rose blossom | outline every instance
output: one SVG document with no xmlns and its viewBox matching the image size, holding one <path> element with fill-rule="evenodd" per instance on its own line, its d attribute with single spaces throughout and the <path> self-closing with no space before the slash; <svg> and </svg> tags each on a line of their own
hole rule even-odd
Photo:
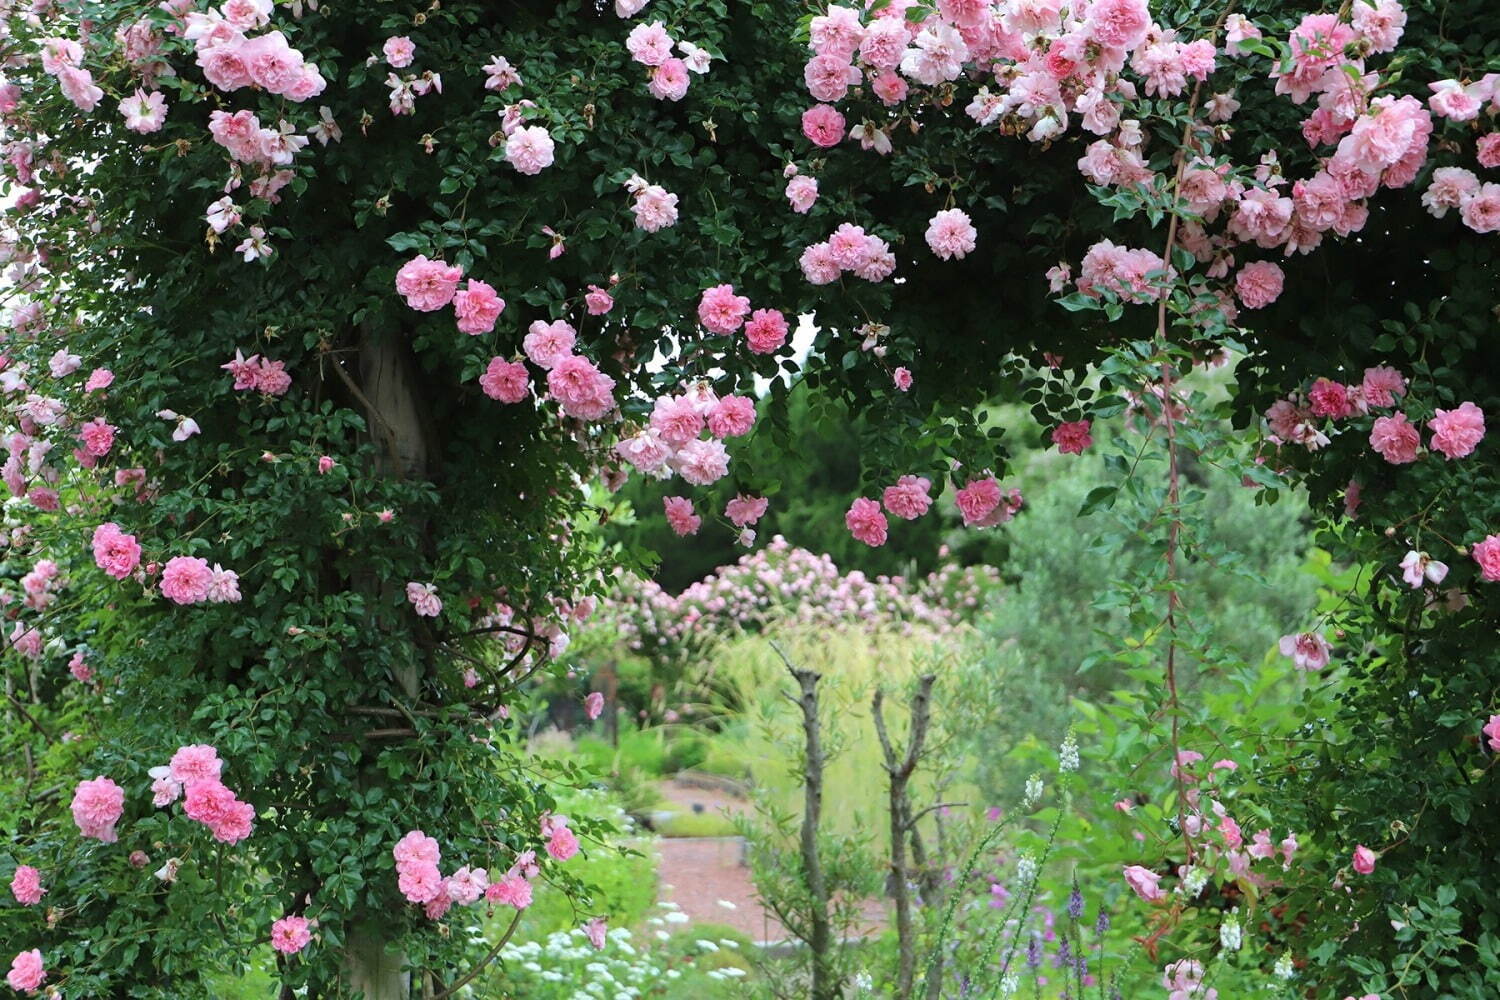
<svg viewBox="0 0 1500 1000">
<path fill-rule="evenodd" d="M 412 605 L 417 615 L 425 617 L 436 617 L 441 614 L 443 603 L 437 594 L 434 584 L 411 581 L 406 584 L 405 591 L 408 602 Z"/>
<path fill-rule="evenodd" d="M 790 178 L 786 186 L 785 195 L 794 211 L 800 214 L 806 214 L 818 198 L 818 181 L 814 178 L 800 173 Z"/>
<path fill-rule="evenodd" d="M 1072 422 L 1063 423 L 1052 431 L 1051 438 L 1061 454 L 1080 454 L 1093 443 L 1090 435 L 1091 421 L 1085 420 Z"/>
<path fill-rule="evenodd" d="M 1355 871 L 1360 874 L 1367 875 L 1374 872 L 1377 856 L 1374 851 L 1363 845 L 1357 845 L 1352 856 L 1352 864 Z"/>
<path fill-rule="evenodd" d="M 1284 635 L 1279 642 L 1279 649 L 1282 655 L 1291 657 L 1297 670 L 1316 671 L 1328 666 L 1331 650 L 1330 643 L 1319 633 L 1306 632 L 1298 634 Z"/>
<path fill-rule="evenodd" d="M 464 290 L 456 292 L 452 299 L 459 331 L 471 335 L 478 335 L 492 331 L 506 304 L 491 285 L 471 278 Z"/>
<path fill-rule="evenodd" d="M 885 510 L 897 517 L 907 520 L 911 520 L 921 516 L 927 512 L 932 503 L 929 493 L 932 484 L 928 478 L 912 475 L 904 475 L 898 479 L 896 484 L 885 488 L 882 497 L 882 502 Z"/>
<path fill-rule="evenodd" d="M 482 391 L 491 398 L 506 403 L 517 403 L 525 399 L 529 392 L 529 375 L 525 365 L 519 362 L 511 362 L 495 356 L 489 363 L 485 372 L 478 379 Z"/>
<path fill-rule="evenodd" d="M 873 547 L 883 546 L 887 539 L 888 522 L 876 501 L 861 497 L 854 500 L 845 518 L 846 526 L 855 539 Z"/>
<path fill-rule="evenodd" d="M 406 300 L 409 306 L 417 311 L 430 312 L 443 308 L 453 300 L 462 272 L 461 268 L 449 266 L 445 261 L 428 259 L 425 255 L 419 255 L 401 267 L 396 276 L 396 289 Z"/>
<path fill-rule="evenodd" d="M 114 522 L 106 522 L 95 529 L 92 542 L 94 558 L 99 568 L 116 579 L 123 580 L 131 574 L 139 563 L 141 551 L 135 537 L 121 532 Z"/>
<path fill-rule="evenodd" d="M 16 954 L 13 960 L 11 968 L 7 975 L 7 983 L 18 992 L 36 993 L 46 978 L 46 973 L 42 954 L 38 948 Z"/>
<path fill-rule="evenodd" d="M 769 354 L 774 352 L 785 343 L 788 333 L 788 324 L 782 313 L 774 309 L 757 309 L 745 324 L 744 331 L 750 351 L 759 354 Z"/>
<path fill-rule="evenodd" d="M 754 401 L 750 398 L 732 395 L 720 398 L 709 415 L 707 421 L 708 430 L 714 437 L 722 439 L 727 437 L 744 435 L 750 431 L 754 424 L 756 417 Z"/>
<path fill-rule="evenodd" d="M 311 940 L 308 919 L 298 916 L 288 916 L 275 921 L 272 925 L 270 933 L 271 944 L 274 950 L 286 954 L 294 954 L 300 952 Z"/>
<path fill-rule="evenodd" d="M 101 776 L 90 780 L 80 781 L 76 787 L 71 807 L 75 822 L 83 836 L 99 840 L 104 843 L 113 843 L 117 840 L 115 825 L 123 814 L 124 790 L 109 778 Z"/>
<path fill-rule="evenodd" d="M 913 376 L 909 369 L 904 366 L 899 366 L 892 372 L 893 384 L 900 392 L 905 392 L 909 391 L 913 383 Z"/>
<path fill-rule="evenodd" d="M 382 51 L 388 64 L 393 68 L 399 69 L 408 67 L 412 64 L 416 46 L 408 36 L 393 36 L 385 41 L 382 47 Z"/>
<path fill-rule="evenodd" d="M 521 126 L 510 133 L 505 142 L 505 158 L 519 172 L 525 175 L 535 175 L 553 164 L 555 146 L 549 132 L 542 126 Z"/>
<path fill-rule="evenodd" d="M 1492 534 L 1472 547 L 1471 552 L 1472 557 L 1480 567 L 1482 579 L 1488 582 L 1495 582 L 1500 581 L 1500 534 Z"/>
<path fill-rule="evenodd" d="M 826 104 L 817 104 L 805 111 L 801 118 L 803 134 L 817 146 L 827 148 L 837 146 L 844 136 L 845 119 L 836 109 Z"/>
<path fill-rule="evenodd" d="M 1143 900 L 1149 902 L 1160 902 L 1166 898 L 1166 893 L 1158 885 L 1161 875 L 1139 865 L 1132 865 L 1124 868 L 1123 873 L 1128 885 Z"/>
<path fill-rule="evenodd" d="M 1421 437 L 1417 430 L 1403 413 L 1397 413 L 1392 416 L 1378 418 L 1373 422 L 1370 438 L 1371 447 L 1392 465 L 1408 464 L 1415 460 Z"/>
<path fill-rule="evenodd" d="M 1282 291 L 1284 275 L 1282 269 L 1274 263 L 1265 261 L 1254 261 L 1243 266 L 1236 276 L 1236 294 L 1246 308 L 1257 309 L 1270 305 L 1279 297 Z"/>
<path fill-rule="evenodd" d="M 691 485 L 707 486 L 727 475 L 729 458 L 723 443 L 716 439 L 690 441 L 674 456 L 672 463 L 679 475 Z"/>
<path fill-rule="evenodd" d="M 755 524 L 766 512 L 769 501 L 763 497 L 747 497 L 743 495 L 737 495 L 734 499 L 730 500 L 726 506 L 726 515 L 732 523 L 739 527 Z"/>
<path fill-rule="evenodd" d="M 168 560 L 163 570 L 160 585 L 161 594 L 173 603 L 184 605 L 202 602 L 208 598 L 214 575 L 206 560 L 196 557 L 177 556 Z"/>
<path fill-rule="evenodd" d="M 743 325 L 745 318 L 750 312 L 750 301 L 747 297 L 736 295 L 731 284 L 721 284 L 705 290 L 702 294 L 698 308 L 698 317 L 704 327 L 714 333 L 726 335 L 734 333 Z"/>
<path fill-rule="evenodd" d="M 925 236 L 927 244 L 940 259 L 947 260 L 955 258 L 961 259 L 975 248 L 977 232 L 966 213 L 958 209 L 948 209 L 937 213 L 930 221 Z"/>
<path fill-rule="evenodd" d="M 695 534 L 701 525 L 701 518 L 694 512 L 692 503 L 688 499 L 678 496 L 670 496 L 663 499 L 665 515 L 671 528 L 678 536 L 683 537 Z"/>
<path fill-rule="evenodd" d="M 41 876 L 39 870 L 27 865 L 18 865 L 13 875 L 10 886 L 14 898 L 23 905 L 38 905 L 46 891 L 41 884 Z"/>
<path fill-rule="evenodd" d="M 1427 424 L 1433 433 L 1431 444 L 1434 449 L 1440 451 L 1449 459 L 1458 459 L 1470 455 L 1484 435 L 1485 430 L 1483 413 L 1474 403 L 1466 401 L 1454 410 L 1436 409 L 1434 418 Z"/>
<path fill-rule="evenodd" d="M 1362 394 L 1365 402 L 1368 406 L 1381 408 L 1393 406 L 1396 398 L 1404 396 L 1406 392 L 1405 378 L 1395 369 L 1383 366 L 1366 369 L 1361 384 Z"/>
</svg>

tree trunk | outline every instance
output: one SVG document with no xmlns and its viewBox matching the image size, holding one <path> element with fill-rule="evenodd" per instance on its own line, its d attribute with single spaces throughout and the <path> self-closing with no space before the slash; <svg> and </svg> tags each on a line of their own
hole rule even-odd
<svg viewBox="0 0 1500 1000">
<path fill-rule="evenodd" d="M 912 700 L 910 733 L 905 754 L 899 758 L 888 734 L 883 713 L 883 691 L 877 690 L 873 698 L 872 715 L 889 779 L 888 800 L 890 848 L 890 889 L 895 904 L 898 941 L 898 968 L 895 1000 L 912 1000 L 915 973 L 917 942 L 911 912 L 911 880 L 907 857 L 907 836 L 916 832 L 909 801 L 909 782 L 919 760 L 926 736 L 931 689 L 935 679 L 933 675 L 924 675 Z M 912 847 L 920 852 L 920 843 L 914 838 Z"/>
<path fill-rule="evenodd" d="M 362 992 L 364 1000 L 407 1000 L 410 994 L 410 975 L 402 970 L 404 955 L 387 953 L 385 949 L 387 938 L 384 927 L 377 921 L 355 923 L 348 930 L 344 948 L 346 973 L 346 986 L 351 993 Z"/>
<path fill-rule="evenodd" d="M 832 941 L 828 891 L 821 865 L 817 841 L 821 820 L 823 769 L 824 764 L 819 724 L 817 685 L 821 676 L 814 671 L 795 668 L 788 663 L 788 668 L 799 685 L 805 744 L 804 791 L 804 813 L 801 828 L 801 857 L 811 904 L 807 945 L 811 954 L 811 1000 L 838 1000 L 840 984 L 836 982 L 831 959 Z"/>
<path fill-rule="evenodd" d="M 377 446 L 377 471 L 394 479 L 429 479 L 430 457 L 434 449 L 424 411 L 415 364 L 407 346 L 396 332 L 373 333 L 365 330 L 359 339 L 357 384 L 343 372 L 344 380 L 364 412 L 369 432 Z M 365 1000 L 407 1000 L 414 995 L 411 973 L 404 972 L 405 955 L 387 951 L 388 927 L 378 914 L 364 914 L 347 926 L 344 953 L 345 985 L 350 992 L 362 992 Z M 420 656 L 397 669 L 393 680 L 399 696 L 409 703 L 419 700 L 427 665 Z M 374 607 L 382 606 L 389 589 L 400 583 L 373 579 L 355 581 L 355 587 L 367 593 Z M 384 782 L 384 776 L 372 769 L 366 776 L 370 782 Z"/>
</svg>

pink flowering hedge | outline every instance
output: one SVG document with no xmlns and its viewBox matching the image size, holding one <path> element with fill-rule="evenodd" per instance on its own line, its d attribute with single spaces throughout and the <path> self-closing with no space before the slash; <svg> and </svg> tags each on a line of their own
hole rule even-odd
<svg viewBox="0 0 1500 1000">
<path fill-rule="evenodd" d="M 1283 799 L 1329 845 L 1364 844 L 1382 860 L 1364 880 L 1306 902 L 1320 998 L 1400 989 L 1405 955 L 1436 955 L 1419 972 L 1447 995 L 1478 999 L 1495 964 L 1496 898 L 1468 861 L 1496 855 L 1494 758 L 1479 730 L 1496 709 L 1500 513 L 1491 422 L 1500 402 L 1493 360 L 1500 200 L 1496 35 L 1486 2 L 1249 3 L 1218 21 L 1191 4 L 961 0 L 821 7 L 718 0 L 321 5 L 250 0 L 42 0 L 3 7 L 5 346 L 0 366 L 10 518 L 5 556 L 9 759 L 35 762 L 4 778 L 17 853 L 65 920 L 32 903 L 1 910 L 15 989 L 91 995 L 188 995 L 265 943 L 284 987 L 391 998 L 456 982 L 485 957 L 438 901 L 518 907 L 534 875 L 593 909 L 552 844 L 568 826 L 516 747 L 506 701 L 560 657 L 614 562 L 592 536 L 582 483 L 658 475 L 680 485 L 674 522 L 690 528 L 696 492 L 723 482 L 748 504 L 773 496 L 776 460 L 744 461 L 741 440 L 763 429 L 788 453 L 782 381 L 762 419 L 747 405 L 760 380 L 788 373 L 876 418 L 859 451 L 867 488 L 844 516 L 854 538 L 878 547 L 949 492 L 972 531 L 1024 530 L 1006 473 L 1005 429 L 974 418 L 986 398 L 1022 399 L 1064 453 L 1089 448 L 1088 422 L 1133 408 L 1178 449 L 1206 444 L 1176 377 L 1231 350 L 1244 355 L 1226 413 L 1262 448 L 1241 470 L 1254 488 L 1306 482 L 1335 552 L 1374 570 L 1316 622 L 1286 623 L 1307 664 L 1339 661 L 1348 741 L 1313 744 Z M 184 783 L 182 811 L 152 805 L 150 771 L 183 747 L 213 747 L 232 784 Z M 418 831 L 423 902 L 401 893 L 393 846 Z M 794 358 L 788 331 L 809 312 L 818 324 L 809 360 Z M 1143 488 L 1123 460 L 1090 504 Z M 1414 893 L 1443 920 L 1388 919 Z M 1176 510 L 1149 526 L 1176 553 Z"/>
</svg>

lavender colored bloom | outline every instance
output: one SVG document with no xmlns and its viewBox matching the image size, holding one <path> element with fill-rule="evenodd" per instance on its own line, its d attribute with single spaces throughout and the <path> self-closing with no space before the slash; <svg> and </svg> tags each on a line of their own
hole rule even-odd
<svg viewBox="0 0 1500 1000">
<path fill-rule="evenodd" d="M 1108 931 L 1110 927 L 1110 918 L 1108 912 L 1101 908 L 1095 926 L 1096 933 L 1101 935 Z"/>
<path fill-rule="evenodd" d="M 1033 934 L 1028 944 L 1026 962 L 1027 966 L 1033 970 L 1039 969 L 1042 963 L 1042 943 L 1039 935 Z"/>
<path fill-rule="evenodd" d="M 1067 905 L 1067 911 L 1070 917 L 1075 920 L 1081 919 L 1084 911 L 1084 900 L 1080 889 L 1075 883 L 1070 894 Z"/>
</svg>

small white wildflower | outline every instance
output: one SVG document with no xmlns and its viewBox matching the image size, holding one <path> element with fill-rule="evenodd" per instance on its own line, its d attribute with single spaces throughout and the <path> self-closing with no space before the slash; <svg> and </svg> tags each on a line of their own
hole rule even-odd
<svg viewBox="0 0 1500 1000">
<path fill-rule="evenodd" d="M 716 952 L 720 949 L 715 942 L 704 939 L 697 939 L 694 943 L 702 950 L 710 952 Z"/>
<path fill-rule="evenodd" d="M 870 992 L 873 988 L 873 981 L 871 976 L 865 971 L 861 971 L 854 976 L 853 980 L 853 984 L 856 989 L 863 993 Z"/>
<path fill-rule="evenodd" d="M 1206 885 L 1210 874 L 1206 870 L 1193 866 L 1189 866 L 1184 873 L 1180 885 L 1181 892 L 1190 899 L 1196 898 Z"/>
<path fill-rule="evenodd" d="M 1015 996 L 1019 991 L 1019 976 L 1015 973 L 1008 973 L 1001 982 L 1000 987 L 1000 992 L 1002 996 Z"/>
<path fill-rule="evenodd" d="M 1061 745 L 1059 752 L 1059 770 L 1064 773 L 1075 772 L 1079 769 L 1080 763 L 1079 747 L 1074 734 L 1070 731 Z"/>
<path fill-rule="evenodd" d="M 1239 950 L 1243 942 L 1242 928 L 1238 918 L 1238 908 L 1233 908 L 1223 921 L 1220 928 L 1220 940 L 1224 948 L 1231 951 Z"/>
<path fill-rule="evenodd" d="M 1038 866 L 1036 860 L 1029 854 L 1025 854 L 1017 861 L 1017 877 L 1020 884 L 1025 887 L 1034 881 L 1038 873 Z"/>
<path fill-rule="evenodd" d="M 1025 796 L 1023 802 L 1023 807 L 1028 808 L 1036 804 L 1039 800 L 1043 791 L 1043 782 L 1040 775 L 1033 775 L 1027 782 L 1025 788 Z"/>
<path fill-rule="evenodd" d="M 670 934 L 666 931 L 662 930 L 658 930 L 654 932 L 658 940 L 664 941 L 669 940 Z"/>
<path fill-rule="evenodd" d="M 689 922 L 690 919 L 688 915 L 679 911 L 673 911 L 666 914 L 665 919 L 668 923 L 680 924 Z"/>
<path fill-rule="evenodd" d="M 1295 975 L 1294 965 L 1292 957 L 1288 952 L 1279 957 L 1273 967 L 1273 974 L 1277 977 L 1283 980 L 1291 980 Z"/>
</svg>

